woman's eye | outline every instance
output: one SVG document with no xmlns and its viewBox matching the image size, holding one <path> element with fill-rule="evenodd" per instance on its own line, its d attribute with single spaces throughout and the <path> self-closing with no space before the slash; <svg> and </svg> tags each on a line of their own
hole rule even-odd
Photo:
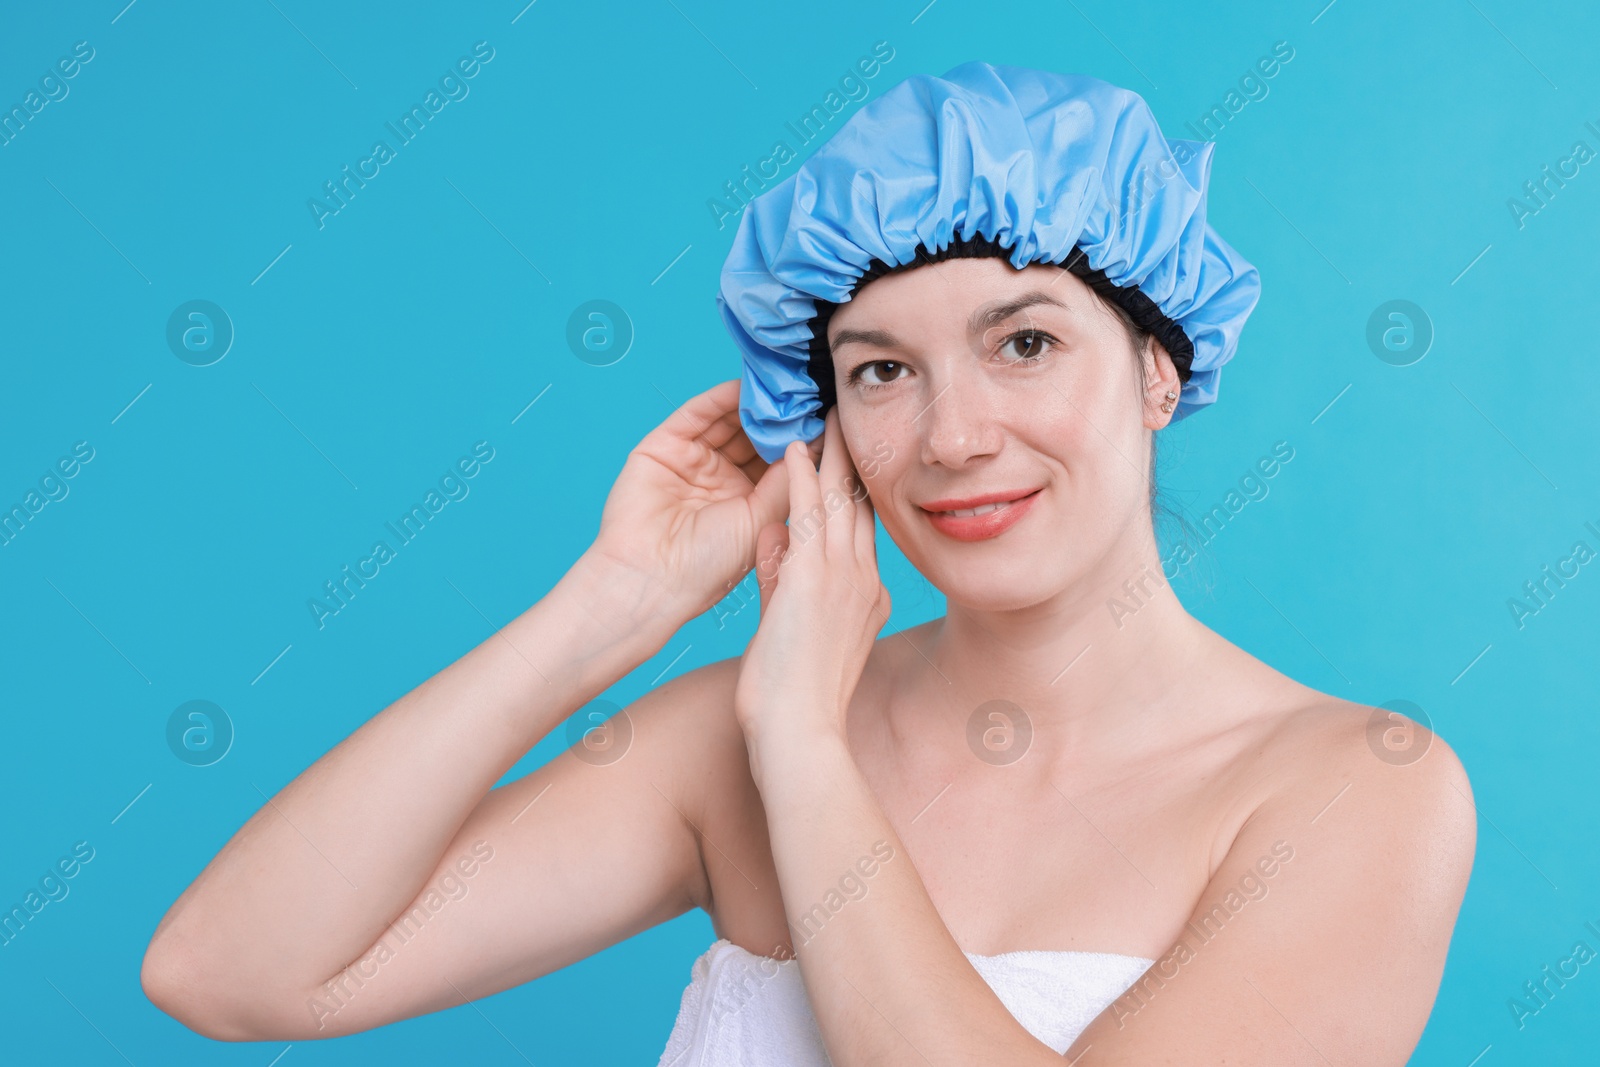
<svg viewBox="0 0 1600 1067">
<path fill-rule="evenodd" d="M 1054 340 L 1049 335 L 1037 330 L 1024 330 L 1007 337 L 1001 348 L 1014 356 L 1021 362 L 1032 362 L 1042 357 L 1045 347 Z"/>
<path fill-rule="evenodd" d="M 1036 329 L 1022 329 L 1008 336 L 1000 344 L 1001 352 L 1011 357 L 1011 363 L 1029 365 L 1043 361 L 1046 351 L 1058 343 L 1052 335 Z M 858 365 L 847 377 L 847 383 L 868 389 L 883 388 L 904 377 L 909 368 L 901 362 L 889 360 L 878 360 Z"/>
<path fill-rule="evenodd" d="M 852 375 L 853 380 L 871 387 L 887 385 L 902 376 L 900 372 L 904 370 L 904 365 L 895 361 L 876 361 L 859 366 Z"/>
</svg>

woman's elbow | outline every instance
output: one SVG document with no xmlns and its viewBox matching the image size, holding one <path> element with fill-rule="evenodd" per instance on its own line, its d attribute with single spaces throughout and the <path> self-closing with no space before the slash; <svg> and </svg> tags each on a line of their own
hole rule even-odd
<svg viewBox="0 0 1600 1067">
<path fill-rule="evenodd" d="M 234 1042 L 288 1039 L 281 1014 L 275 1023 L 264 1013 L 265 1004 L 243 1002 L 229 994 L 226 986 L 206 978 L 181 948 L 164 943 L 158 937 L 147 949 L 141 966 L 140 981 L 143 992 L 153 1005 L 192 1031 L 213 1040 Z"/>
</svg>

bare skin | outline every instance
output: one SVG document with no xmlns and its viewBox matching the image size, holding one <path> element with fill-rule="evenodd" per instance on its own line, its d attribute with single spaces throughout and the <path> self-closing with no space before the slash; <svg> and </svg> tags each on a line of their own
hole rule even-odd
<svg viewBox="0 0 1600 1067">
<path fill-rule="evenodd" d="M 639 445 L 613 491 L 596 545 L 537 606 L 343 741 L 252 819 L 176 903 L 153 937 L 142 977 L 151 1000 L 195 1030 L 225 1040 L 306 1039 L 370 1028 L 527 982 L 698 905 L 722 935 L 754 953 L 798 957 L 819 1024 L 835 1064 L 1060 1062 L 1013 1019 L 962 956 L 1041 947 L 1157 958 L 1143 996 L 1108 1007 L 1066 1054 L 1080 1064 L 1405 1062 L 1428 1017 L 1471 866 L 1475 826 L 1466 774 L 1441 738 L 1412 732 L 1421 757 L 1379 759 L 1369 738 L 1372 709 L 1315 692 L 1274 671 L 1191 618 L 1163 582 L 1147 506 L 1148 447 L 1177 374 L 1158 343 L 1133 358 L 1120 324 L 1076 278 L 1055 268 L 963 259 L 875 280 L 832 318 L 839 404 L 822 439 L 768 468 L 737 429 L 735 382 L 702 393 Z M 761 567 L 762 623 L 746 655 L 685 673 L 632 704 L 627 755 L 603 766 L 568 755 L 492 792 L 491 782 L 570 712 L 649 656 L 751 566 L 782 553 L 782 567 Z M 878 637 L 887 610 L 865 529 L 876 519 L 949 602 L 945 618 Z M 959 543 L 932 528 L 917 501 L 1040 485 L 1031 514 L 997 538 Z M 494 852 L 417 936 L 327 988 L 346 964 L 363 959 L 478 841 Z M 1002 767 L 978 758 L 968 743 L 972 711 L 997 697 L 1024 707 L 1034 732 L 1024 757 Z M 879 839 L 896 852 L 870 879 L 869 891 L 798 946 L 793 925 Z M 847 493 L 869 491 L 807 539 L 780 525 L 830 489 Z M 1191 958 L 1172 953 L 1187 930 L 1244 885 L 1248 901 Z M 1056 299 L 969 331 L 970 314 L 1036 290 Z M 1119 617 L 1106 602 L 1144 576 L 1138 611 Z"/>
</svg>

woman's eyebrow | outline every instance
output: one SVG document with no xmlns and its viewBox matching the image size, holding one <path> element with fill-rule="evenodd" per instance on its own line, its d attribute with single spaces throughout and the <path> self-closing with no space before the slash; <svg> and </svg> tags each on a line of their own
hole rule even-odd
<svg viewBox="0 0 1600 1067">
<path fill-rule="evenodd" d="M 829 345 L 830 351 L 834 351 L 848 343 L 861 343 L 883 348 L 898 348 L 902 347 L 893 335 L 883 330 L 863 330 L 845 329 L 836 334 Z"/>
<path fill-rule="evenodd" d="M 1043 290 L 1035 290 L 1001 303 L 981 307 L 969 318 L 969 333 L 977 334 L 1029 307 L 1044 304 L 1052 305 L 1070 313 L 1072 309 Z M 901 343 L 889 332 L 879 329 L 845 329 L 836 334 L 829 344 L 830 352 L 850 343 L 862 343 L 881 348 L 902 348 Z"/>
<path fill-rule="evenodd" d="M 1011 300 L 979 308 L 969 319 L 968 331 L 972 334 L 979 334 L 1010 317 L 1020 311 L 1032 306 L 1043 304 L 1053 305 L 1069 312 L 1071 308 L 1043 290 L 1034 290 Z"/>
</svg>

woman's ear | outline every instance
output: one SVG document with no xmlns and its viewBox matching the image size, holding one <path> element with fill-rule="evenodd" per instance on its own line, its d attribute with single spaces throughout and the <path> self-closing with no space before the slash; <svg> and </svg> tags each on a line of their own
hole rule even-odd
<svg viewBox="0 0 1600 1067">
<path fill-rule="evenodd" d="M 1153 336 L 1147 336 L 1141 357 L 1144 385 L 1143 402 L 1145 427 L 1152 430 L 1162 429 L 1171 422 L 1182 387 L 1176 367 L 1167 349 Z"/>
</svg>

